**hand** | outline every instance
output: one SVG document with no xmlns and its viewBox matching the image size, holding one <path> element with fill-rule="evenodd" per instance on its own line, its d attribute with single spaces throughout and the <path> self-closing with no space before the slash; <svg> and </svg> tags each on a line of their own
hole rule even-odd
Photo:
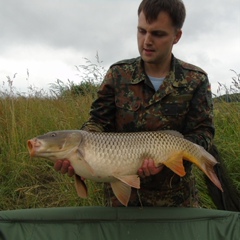
<svg viewBox="0 0 240 240">
<path fill-rule="evenodd" d="M 69 177 L 72 177 L 75 173 L 75 172 L 69 161 L 70 160 L 64 159 L 66 160 L 57 160 L 55 164 L 54 165 L 54 169 L 57 171 L 63 173 L 61 174 L 65 174 L 67 173 Z"/>
<path fill-rule="evenodd" d="M 145 159 L 141 167 L 138 171 L 138 175 L 142 178 L 144 178 L 148 176 L 157 174 L 162 171 L 162 170 L 164 166 L 165 165 L 161 165 L 157 167 L 152 159 Z"/>
</svg>

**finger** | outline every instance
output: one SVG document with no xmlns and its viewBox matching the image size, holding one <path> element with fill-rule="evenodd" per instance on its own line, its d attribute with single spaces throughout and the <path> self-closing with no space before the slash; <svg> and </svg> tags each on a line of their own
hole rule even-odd
<svg viewBox="0 0 240 240">
<path fill-rule="evenodd" d="M 75 172 L 72 166 L 70 165 L 68 168 L 68 172 L 67 173 L 69 177 L 72 177 L 75 173 Z"/>
<path fill-rule="evenodd" d="M 150 175 L 154 175 L 160 172 L 161 169 L 155 165 L 155 162 L 151 159 L 149 159 L 148 162 L 148 170 L 150 174 Z"/>
<path fill-rule="evenodd" d="M 163 170 L 164 166 L 162 163 L 161 166 L 160 164 L 157 168 L 159 169 L 159 173 L 160 172 Z"/>
<path fill-rule="evenodd" d="M 59 172 L 60 171 L 61 171 L 63 161 L 61 160 L 57 160 L 55 164 L 54 165 L 54 169 Z"/>
<path fill-rule="evenodd" d="M 145 178 L 145 176 L 143 172 L 143 169 L 141 168 L 138 170 L 138 174 L 140 178 Z"/>
<path fill-rule="evenodd" d="M 165 165 L 161 164 L 157 166 L 156 165 L 154 161 L 150 159 L 148 165 L 149 171 L 151 175 L 154 175 L 159 173 L 163 170 L 164 166 Z"/>
<path fill-rule="evenodd" d="M 67 173 L 70 166 L 70 162 L 68 160 L 64 160 L 62 163 L 61 172 L 62 174 L 66 174 Z"/>
<path fill-rule="evenodd" d="M 149 160 L 147 159 L 145 159 L 141 168 L 143 171 L 143 175 L 146 176 L 150 176 L 150 173 L 148 165 L 149 164 Z"/>
</svg>

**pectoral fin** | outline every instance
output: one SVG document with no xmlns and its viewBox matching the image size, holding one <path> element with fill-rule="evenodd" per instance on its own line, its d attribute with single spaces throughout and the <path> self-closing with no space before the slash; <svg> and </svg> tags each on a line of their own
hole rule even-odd
<svg viewBox="0 0 240 240">
<path fill-rule="evenodd" d="M 175 173 L 182 177 L 183 176 L 186 174 L 185 169 L 183 165 L 183 152 L 174 152 L 165 159 L 167 160 L 162 163 Z"/>
<path fill-rule="evenodd" d="M 131 187 L 128 185 L 120 181 L 114 181 L 116 182 L 111 182 L 111 186 L 114 193 L 117 198 L 123 205 L 127 206 L 130 198 L 131 192 Z"/>
<path fill-rule="evenodd" d="M 80 162 L 81 160 L 82 162 L 85 166 L 89 173 L 90 172 L 93 176 L 95 175 L 95 171 L 94 170 L 84 158 L 84 155 L 81 149 L 77 148 L 76 152 L 78 156 Z"/>
<path fill-rule="evenodd" d="M 87 188 L 84 182 L 81 178 L 81 177 L 75 174 L 74 177 L 75 175 L 75 186 L 78 196 L 82 198 L 87 198 L 88 194 L 87 192 Z"/>
</svg>

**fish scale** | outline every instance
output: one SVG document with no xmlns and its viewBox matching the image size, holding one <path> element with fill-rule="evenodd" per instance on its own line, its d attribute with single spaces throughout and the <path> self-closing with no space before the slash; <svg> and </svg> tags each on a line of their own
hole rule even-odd
<svg viewBox="0 0 240 240">
<path fill-rule="evenodd" d="M 167 153 L 168 151 L 181 149 L 181 148 L 185 149 L 194 155 L 197 155 L 198 149 L 193 147 L 191 142 L 184 141 L 178 142 L 174 139 L 178 138 L 176 136 L 161 132 L 158 135 L 157 132 L 137 132 L 128 134 L 120 133 L 109 133 L 107 136 L 103 133 L 86 133 L 85 138 L 85 147 L 89 152 L 93 152 L 97 158 L 100 157 L 104 162 L 104 158 L 116 158 L 116 156 L 127 159 L 131 158 L 131 160 L 134 159 L 139 158 L 140 155 L 151 156 L 157 161 L 162 155 Z"/>
<path fill-rule="evenodd" d="M 181 137 L 170 134 L 167 132 L 149 132 L 123 133 L 92 133 L 86 132 L 84 138 L 85 141 L 84 146 L 85 151 L 84 156 L 85 159 L 93 169 L 98 169 L 96 176 L 95 180 L 99 179 L 99 175 L 108 175 L 109 169 L 111 169 L 113 174 L 128 175 L 136 173 L 142 164 L 144 159 L 153 159 L 158 166 L 165 161 L 165 156 L 170 154 L 172 152 L 186 149 L 189 154 L 199 158 L 199 147 Z M 101 167 L 106 165 L 106 168 Z M 184 176 L 184 173 L 180 174 Z"/>
</svg>

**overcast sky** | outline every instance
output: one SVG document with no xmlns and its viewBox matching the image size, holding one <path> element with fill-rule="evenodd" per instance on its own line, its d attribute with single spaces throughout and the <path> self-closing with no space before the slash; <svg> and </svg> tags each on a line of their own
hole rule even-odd
<svg viewBox="0 0 240 240">
<path fill-rule="evenodd" d="M 39 88 L 49 89 L 49 85 L 59 79 L 67 83 L 67 79 L 76 83 L 80 81 L 75 65 L 85 64 L 84 57 L 94 62 L 97 51 L 103 66 L 107 68 L 113 63 L 123 59 L 135 57 L 139 55 L 137 47 L 136 35 L 137 19 L 137 10 L 140 0 L 0 0 L 0 89 L 10 76 L 12 80 L 15 73 L 17 74 L 12 85 L 23 93 L 30 85 Z M 183 35 L 179 43 L 174 46 L 173 52 L 176 57 L 201 67 L 208 73 L 213 92 L 217 92 L 218 82 L 230 85 L 234 74 L 230 69 L 240 72 L 240 0 L 185 0 L 187 15 L 183 31 Z M 27 81 L 27 68 L 29 72 L 29 78 Z"/>
</svg>

